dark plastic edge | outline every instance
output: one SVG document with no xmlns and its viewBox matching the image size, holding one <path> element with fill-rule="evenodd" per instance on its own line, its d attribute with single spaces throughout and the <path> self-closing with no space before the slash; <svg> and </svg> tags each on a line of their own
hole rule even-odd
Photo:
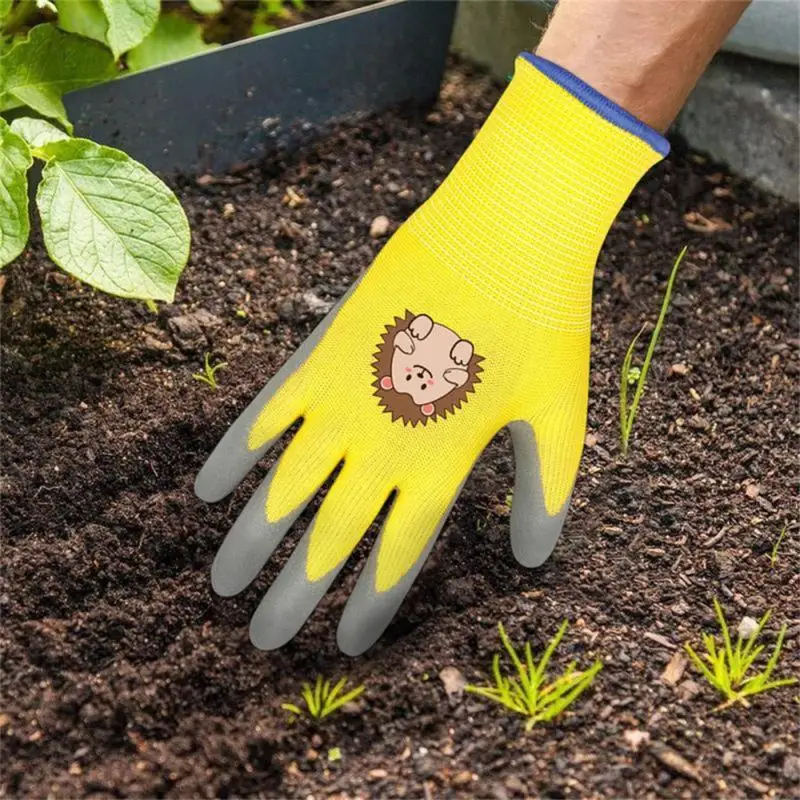
<svg viewBox="0 0 800 800">
<path fill-rule="evenodd" d="M 279 145 L 292 144 L 293 132 L 303 125 L 315 127 L 352 114 L 375 112 L 405 101 L 427 102 L 437 96 L 444 68 L 456 5 L 453 0 L 385 0 L 379 3 L 230 45 L 180 61 L 66 95 L 64 101 L 77 135 L 119 148 L 157 172 L 219 172 L 258 159 Z"/>
</svg>

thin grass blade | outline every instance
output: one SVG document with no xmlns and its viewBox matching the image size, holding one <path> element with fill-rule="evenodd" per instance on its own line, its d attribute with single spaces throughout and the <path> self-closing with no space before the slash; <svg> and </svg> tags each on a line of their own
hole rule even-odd
<svg viewBox="0 0 800 800">
<path fill-rule="evenodd" d="M 578 698 L 577 697 L 585 691 L 593 681 L 595 677 L 602 667 L 602 662 L 596 661 L 593 665 L 570 685 L 565 686 L 569 690 L 560 694 L 560 696 L 554 696 L 552 701 L 543 706 L 542 710 L 538 716 L 543 721 L 551 719 L 559 714 Z"/>
<path fill-rule="evenodd" d="M 684 247 L 674 263 L 668 282 L 657 322 L 651 335 L 648 347 L 641 370 L 628 416 L 628 430 L 632 428 L 642 395 L 644 391 L 647 376 L 651 363 L 669 307 L 674 284 L 679 267 L 689 247 Z"/>
<path fill-rule="evenodd" d="M 334 702 L 339 694 L 345 686 L 347 681 L 347 676 L 342 677 L 328 693 L 326 700 L 326 704 Z"/>
<path fill-rule="evenodd" d="M 568 627 L 568 621 L 564 620 L 555 635 L 550 641 L 536 668 L 538 681 L 541 682 L 545 675 L 546 668 L 553 653 L 560 643 Z"/>
<path fill-rule="evenodd" d="M 620 417 L 621 447 L 623 455 L 627 455 L 632 420 L 629 424 L 628 415 L 628 377 L 630 372 L 633 355 L 636 345 L 639 339 L 645 331 L 646 325 L 643 325 L 631 342 L 629 346 L 623 361 L 622 370 L 620 378 Z"/>
<path fill-rule="evenodd" d="M 504 646 L 518 673 L 523 673 L 523 667 L 518 655 L 511 642 L 501 622 L 498 626 L 501 639 Z"/>
<path fill-rule="evenodd" d="M 328 714 L 332 713 L 358 697 L 364 692 L 365 688 L 364 685 L 357 687 L 341 696 L 332 702 L 329 702 L 327 707 L 323 716 L 327 716 Z"/>
<path fill-rule="evenodd" d="M 774 649 L 765 669 L 763 673 L 765 680 L 768 680 L 777 665 L 782 649 L 787 627 L 785 623 L 781 628 L 778 635 Z"/>
<path fill-rule="evenodd" d="M 717 684 L 715 675 L 700 658 L 691 647 L 688 643 L 683 646 L 694 665 L 703 675 L 712 686 L 716 686 Z"/>
</svg>

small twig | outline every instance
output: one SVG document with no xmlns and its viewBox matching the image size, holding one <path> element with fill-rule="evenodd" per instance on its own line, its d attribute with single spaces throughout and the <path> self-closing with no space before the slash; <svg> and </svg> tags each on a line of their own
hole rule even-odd
<svg viewBox="0 0 800 800">
<path fill-rule="evenodd" d="M 711 547 L 721 540 L 725 534 L 727 530 L 727 526 L 723 526 L 721 530 L 716 534 L 709 539 L 703 542 L 703 547 Z"/>
</svg>

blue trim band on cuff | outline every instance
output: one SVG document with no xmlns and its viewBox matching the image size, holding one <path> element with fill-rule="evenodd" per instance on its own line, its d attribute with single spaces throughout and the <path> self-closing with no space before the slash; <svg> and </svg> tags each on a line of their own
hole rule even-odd
<svg viewBox="0 0 800 800">
<path fill-rule="evenodd" d="M 616 126 L 640 138 L 664 158 L 670 153 L 670 144 L 664 136 L 609 99 L 569 71 L 550 61 L 534 54 L 526 52 L 521 55 L 538 70 L 568 91 L 585 105 Z"/>
</svg>

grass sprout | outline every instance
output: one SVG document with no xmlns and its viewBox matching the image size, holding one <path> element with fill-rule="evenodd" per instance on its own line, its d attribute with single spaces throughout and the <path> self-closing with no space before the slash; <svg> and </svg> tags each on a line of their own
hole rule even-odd
<svg viewBox="0 0 800 800">
<path fill-rule="evenodd" d="M 771 550 L 770 557 L 770 564 L 771 568 L 774 568 L 778 560 L 778 551 L 787 531 L 787 525 L 784 525 L 778 537 Z"/>
<path fill-rule="evenodd" d="M 298 704 L 288 703 L 281 704 L 281 708 L 298 716 L 308 715 L 317 720 L 323 719 L 358 697 L 364 692 L 366 686 L 362 685 L 342 694 L 348 680 L 347 677 L 343 677 L 333 687 L 330 680 L 325 679 L 320 675 L 313 686 L 304 682 L 301 694 L 306 707 L 304 711 Z"/>
<path fill-rule="evenodd" d="M 591 683 L 603 664 L 598 660 L 587 670 L 578 672 L 576 660 L 570 663 L 563 674 L 548 684 L 546 670 L 550 659 L 567 630 L 569 623 L 565 620 L 537 663 L 533 658 L 530 643 L 525 644 L 523 658 L 518 655 L 502 624 L 498 624 L 499 635 L 516 673 L 514 678 L 501 673 L 500 654 L 495 654 L 492 667 L 494 685 L 484 686 L 467 685 L 466 690 L 500 704 L 510 711 L 527 717 L 526 730 L 530 730 L 538 722 L 550 721 L 564 711 Z"/>
<path fill-rule="evenodd" d="M 210 362 L 210 353 L 206 353 L 204 359 L 204 368 L 202 372 L 193 373 L 192 376 L 195 380 L 205 383 L 213 390 L 217 389 L 219 384 L 216 377 L 216 372 L 227 367 L 227 362 L 220 362 L 212 366 Z"/>
<path fill-rule="evenodd" d="M 739 703 L 749 708 L 747 697 L 783 686 L 793 685 L 797 682 L 796 678 L 770 680 L 780 656 L 786 631 L 786 625 L 782 626 L 773 651 L 764 670 L 746 677 L 766 646 L 755 644 L 771 615 L 771 610 L 765 613 L 750 636 L 745 639 L 738 634 L 735 646 L 732 641 L 726 620 L 718 600 L 714 597 L 714 606 L 722 634 L 722 647 L 718 648 L 714 637 L 709 634 L 702 635 L 706 651 L 703 658 L 697 655 L 689 644 L 685 644 L 685 648 L 692 662 L 710 684 L 724 696 L 725 700 L 717 710 Z"/>
<path fill-rule="evenodd" d="M 645 330 L 644 325 L 630 343 L 623 362 L 620 379 L 620 398 L 619 402 L 621 446 L 623 456 L 627 455 L 632 430 L 646 383 L 647 376 L 655 349 L 657 345 L 670 303 L 674 284 L 679 267 L 688 249 L 684 247 L 674 262 L 662 303 L 659 316 L 649 342 L 647 351 L 641 368 L 632 366 L 632 362 L 635 346 Z M 635 386 L 634 396 L 629 406 L 628 402 L 629 386 Z"/>
</svg>

